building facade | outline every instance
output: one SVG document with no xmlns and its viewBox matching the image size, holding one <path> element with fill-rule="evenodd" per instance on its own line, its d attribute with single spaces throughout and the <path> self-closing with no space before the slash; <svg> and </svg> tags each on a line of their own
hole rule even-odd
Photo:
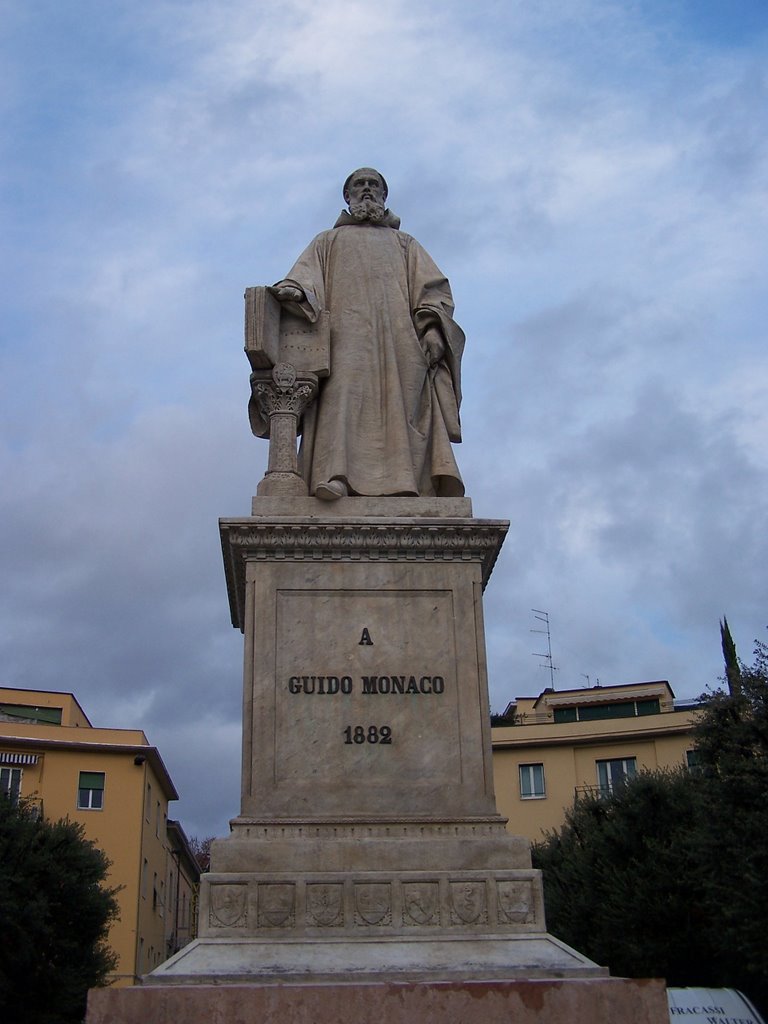
<svg viewBox="0 0 768 1024">
<path fill-rule="evenodd" d="M 168 873 L 166 885 L 167 900 L 169 909 L 165 916 L 166 955 L 170 956 L 185 946 L 195 938 L 197 933 L 197 904 L 200 874 L 200 867 L 190 847 L 183 829 L 178 821 L 168 819 L 167 825 L 167 847 L 168 851 L 167 866 Z"/>
<path fill-rule="evenodd" d="M 626 779 L 641 770 L 693 765 L 695 754 L 691 735 L 697 713 L 695 704 L 676 705 L 673 692 L 667 681 L 650 682 L 557 691 L 546 689 L 536 697 L 520 697 L 511 703 L 502 716 L 505 721 L 492 727 L 493 767 L 498 811 L 509 819 L 508 830 L 538 842 L 547 831 L 559 828 L 565 822 L 565 812 L 581 793 L 610 793 Z"/>
<path fill-rule="evenodd" d="M 83 824 L 85 836 L 102 849 L 111 862 L 107 883 L 118 888 L 119 919 L 113 923 L 108 940 L 119 959 L 111 982 L 130 985 L 195 937 L 195 895 L 199 872 L 179 822 L 168 822 L 168 804 L 179 797 L 156 747 L 151 746 L 142 730 L 94 728 L 72 693 L 0 688 L 0 792 L 14 800 L 24 798 L 36 803 L 42 815 L 51 820 L 66 818 Z"/>
</svg>

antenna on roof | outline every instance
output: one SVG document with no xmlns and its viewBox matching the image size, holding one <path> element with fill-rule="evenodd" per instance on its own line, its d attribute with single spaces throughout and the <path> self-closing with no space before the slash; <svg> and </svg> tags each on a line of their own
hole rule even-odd
<svg viewBox="0 0 768 1024">
<path fill-rule="evenodd" d="M 533 656 L 543 658 L 547 664 L 542 664 L 540 667 L 549 669 L 550 677 L 550 687 L 554 691 L 554 673 L 557 669 L 553 664 L 551 648 L 551 641 L 549 617 L 547 612 L 535 609 L 531 609 L 536 619 L 545 624 L 546 629 L 531 629 L 530 632 L 539 633 L 547 636 L 547 653 L 540 653 L 532 652 Z"/>
<path fill-rule="evenodd" d="M 581 673 L 582 677 L 586 679 L 587 683 L 587 688 L 591 687 L 590 686 L 590 678 L 589 674 L 583 673 Z"/>
</svg>

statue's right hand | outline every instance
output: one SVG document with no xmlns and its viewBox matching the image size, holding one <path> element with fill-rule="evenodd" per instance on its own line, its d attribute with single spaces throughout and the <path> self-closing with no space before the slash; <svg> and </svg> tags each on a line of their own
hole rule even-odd
<svg viewBox="0 0 768 1024">
<path fill-rule="evenodd" d="M 290 285 L 279 285 L 272 290 L 279 302 L 302 302 L 304 299 L 304 295 L 301 289 Z"/>
</svg>

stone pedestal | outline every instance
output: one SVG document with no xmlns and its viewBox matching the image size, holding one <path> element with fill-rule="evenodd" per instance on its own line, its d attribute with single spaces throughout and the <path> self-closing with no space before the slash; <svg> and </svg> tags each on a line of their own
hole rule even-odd
<svg viewBox="0 0 768 1024">
<path fill-rule="evenodd" d="M 294 981 L 423 980 L 604 976 L 606 972 L 546 933 L 540 873 L 532 870 L 527 840 L 509 835 L 494 800 L 482 606 L 482 595 L 507 530 L 507 522 L 473 519 L 469 499 L 342 499 L 337 502 L 256 497 L 251 517 L 220 522 L 232 622 L 245 633 L 242 794 L 240 815 L 231 822 L 232 835 L 213 843 L 210 872 L 201 883 L 199 939 L 153 972 L 148 983 L 290 979 Z"/>
<path fill-rule="evenodd" d="M 528 841 L 509 834 L 495 808 L 481 599 L 509 524 L 473 518 L 469 499 L 345 498 L 335 502 L 262 495 L 254 499 L 251 517 L 220 521 L 232 622 L 245 634 L 242 803 L 229 837 L 213 843 L 210 872 L 201 881 L 199 938 L 149 975 L 142 990 L 91 992 L 88 1022 L 275 1020 L 319 1024 L 341 1021 L 514 1021 L 666 1024 L 664 985 L 607 978 L 607 971 L 546 933 L 540 872 L 532 870 Z"/>
</svg>

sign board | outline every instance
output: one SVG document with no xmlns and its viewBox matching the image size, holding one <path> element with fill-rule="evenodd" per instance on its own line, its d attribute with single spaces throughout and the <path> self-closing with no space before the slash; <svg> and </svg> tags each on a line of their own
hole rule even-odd
<svg viewBox="0 0 768 1024">
<path fill-rule="evenodd" d="M 734 989 L 682 988 L 668 988 L 667 992 L 670 1018 L 670 1024 L 766 1024 L 763 1018 L 743 994 Z"/>
</svg>

